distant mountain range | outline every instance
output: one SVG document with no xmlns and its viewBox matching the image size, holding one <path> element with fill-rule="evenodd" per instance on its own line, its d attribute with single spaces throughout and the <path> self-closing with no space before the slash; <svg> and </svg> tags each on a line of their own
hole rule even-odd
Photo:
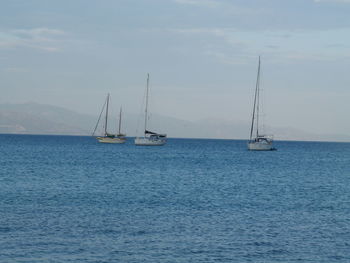
<svg viewBox="0 0 350 263">
<path fill-rule="evenodd" d="M 33 103 L 28 103 L 24 104 L 4 104 L 0 105 L 0 133 L 10 133 L 33 134 L 54 134 L 77 135 L 87 135 L 93 124 L 93 117 L 87 115 L 81 114 L 59 107 L 52 106 Z"/>
<path fill-rule="evenodd" d="M 26 103 L 24 104 L 0 104 L 0 133 L 25 134 L 46 134 L 69 135 L 91 135 L 96 123 L 98 116 L 93 116 L 79 113 L 59 107 L 34 103 Z M 167 133 L 169 137 L 188 138 L 206 138 L 229 139 L 247 139 L 249 131 L 250 123 L 248 122 L 220 120 L 216 119 L 205 119 L 197 121 L 187 121 L 165 116 L 152 115 L 149 128 L 158 132 Z M 312 134 L 297 129 L 286 127 L 267 127 L 275 135 L 275 139 L 280 140 L 305 140 L 328 141 L 350 141 L 350 135 L 324 134 Z M 133 136 L 142 133 L 142 118 L 134 114 L 125 113 L 123 117 L 123 122 L 122 131 L 127 133 L 128 136 Z M 111 116 L 110 126 L 110 132 L 116 131 L 117 117 Z"/>
</svg>

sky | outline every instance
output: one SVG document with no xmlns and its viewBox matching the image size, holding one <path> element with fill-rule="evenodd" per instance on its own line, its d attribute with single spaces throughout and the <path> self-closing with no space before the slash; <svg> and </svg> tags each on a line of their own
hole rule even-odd
<svg viewBox="0 0 350 263">
<path fill-rule="evenodd" d="M 33 102 L 61 106 L 82 113 L 98 115 L 107 93 L 111 94 L 112 102 L 117 110 L 121 104 L 126 112 L 139 113 L 145 89 L 147 73 L 150 73 L 151 101 L 150 112 L 187 120 L 216 119 L 242 121 L 250 121 L 257 70 L 258 56 L 262 59 L 261 82 L 264 119 L 269 126 L 291 127 L 318 134 L 332 133 L 350 135 L 350 73 L 350 0 L 142 0 L 0 0 L 0 103 L 20 103 Z"/>
</svg>

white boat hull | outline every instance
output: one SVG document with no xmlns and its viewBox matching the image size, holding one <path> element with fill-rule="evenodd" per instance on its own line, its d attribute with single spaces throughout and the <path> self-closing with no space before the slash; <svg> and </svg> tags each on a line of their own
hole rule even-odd
<svg viewBox="0 0 350 263">
<path fill-rule="evenodd" d="M 267 151 L 274 150 L 272 143 L 273 142 L 248 142 L 248 150 L 257 151 Z"/>
<path fill-rule="evenodd" d="M 135 145 L 140 146 L 161 146 L 165 144 L 166 143 L 166 139 L 152 139 L 145 137 L 137 137 L 139 138 L 135 138 Z"/>
<path fill-rule="evenodd" d="M 126 139 L 127 138 L 118 138 L 102 137 L 97 137 L 97 139 L 100 143 L 104 143 L 119 144 L 125 143 Z"/>
</svg>

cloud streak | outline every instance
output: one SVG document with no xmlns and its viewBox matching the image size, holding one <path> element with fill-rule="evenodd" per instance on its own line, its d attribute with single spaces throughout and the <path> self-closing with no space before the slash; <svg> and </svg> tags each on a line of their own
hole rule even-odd
<svg viewBox="0 0 350 263">
<path fill-rule="evenodd" d="M 216 7 L 220 5 L 220 3 L 219 1 L 209 0 L 174 0 L 175 3 L 187 5 L 203 6 L 208 7 Z"/>
<path fill-rule="evenodd" d="M 59 43 L 61 42 L 60 38 L 65 35 L 64 31 L 56 29 L 42 28 L 34 28 L 32 29 L 20 29 L 12 30 L 4 32 L 0 32 L 0 48 L 11 48 L 9 49 L 18 48 L 28 48 L 35 49 L 47 52 L 56 52 L 61 50 Z"/>
<path fill-rule="evenodd" d="M 221 15 L 225 15 L 248 16 L 260 14 L 264 14 L 269 13 L 268 9 L 264 8 L 257 8 L 247 7 L 227 1 L 207 0 L 172 0 L 174 3 L 182 5 L 205 8 L 210 9 L 214 11 L 220 12 Z"/>
<path fill-rule="evenodd" d="M 350 3 L 350 0 L 312 0 L 316 3 L 326 3 L 324 2 L 331 3 Z"/>
<path fill-rule="evenodd" d="M 275 61 L 333 61 L 349 57 L 343 54 L 349 54 L 350 47 L 342 42 L 334 42 L 334 39 L 341 39 L 340 37 L 349 34 L 349 29 L 345 29 L 332 31 L 274 31 L 242 31 L 232 28 L 189 28 L 187 29 L 173 29 L 172 32 L 193 37 L 195 40 L 200 34 L 202 38 L 207 38 L 206 44 L 199 47 L 198 50 L 202 50 L 203 54 L 215 57 L 223 63 L 236 64 L 242 64 L 246 63 L 255 56 L 262 54 L 267 55 Z M 202 43 L 198 42 L 199 46 Z"/>
</svg>

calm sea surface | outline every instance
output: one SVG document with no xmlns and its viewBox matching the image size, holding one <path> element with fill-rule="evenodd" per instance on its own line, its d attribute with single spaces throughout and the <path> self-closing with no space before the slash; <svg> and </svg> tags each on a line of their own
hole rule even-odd
<svg viewBox="0 0 350 263">
<path fill-rule="evenodd" d="M 245 141 L 221 140 L 170 139 L 165 147 L 135 147 L 131 139 L 124 145 L 98 144 L 92 137 L 0 135 L 0 262 L 128 262 L 176 262 L 180 263 L 195 262 L 350 262 L 350 143 L 288 142 L 276 142 L 277 151 L 267 152 L 247 152 Z"/>
</svg>

